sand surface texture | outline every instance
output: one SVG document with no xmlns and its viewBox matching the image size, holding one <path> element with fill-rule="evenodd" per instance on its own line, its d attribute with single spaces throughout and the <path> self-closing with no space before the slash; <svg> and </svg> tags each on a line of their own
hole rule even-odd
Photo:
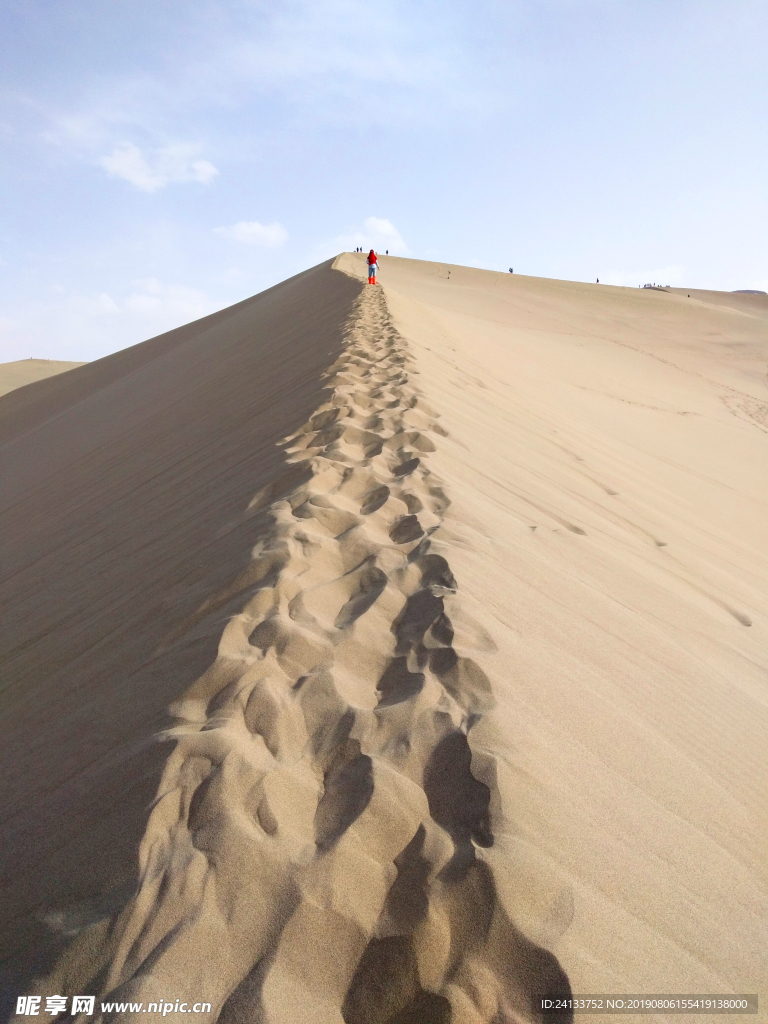
<svg viewBox="0 0 768 1024">
<path fill-rule="evenodd" d="M 221 313 L 88 366 L 8 395 L 0 403 L 3 504 L 4 677 L 0 697 L 4 894 L 0 979 L 6 992 L 93 993 L 106 1000 L 210 1000 L 209 1020 L 367 1024 L 486 1024 L 529 1020 L 533 993 L 759 992 L 768 1001 L 766 578 L 768 415 L 765 387 L 768 298 L 604 288 L 384 258 L 377 288 L 364 284 L 364 257 L 347 254 Z M 152 1019 L 126 1009 L 118 1019 Z"/>
<path fill-rule="evenodd" d="M 0 396 L 18 388 L 84 365 L 83 363 L 30 358 L 29 359 L 0 363 Z"/>
</svg>

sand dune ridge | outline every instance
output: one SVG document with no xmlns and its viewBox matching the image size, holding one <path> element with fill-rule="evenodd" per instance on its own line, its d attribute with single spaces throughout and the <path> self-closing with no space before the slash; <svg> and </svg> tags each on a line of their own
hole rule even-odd
<svg viewBox="0 0 768 1024">
<path fill-rule="evenodd" d="M 329 372 L 329 398 L 285 445 L 299 484 L 265 508 L 269 489 L 250 504 L 273 520 L 237 586 L 249 585 L 253 595 L 225 627 L 216 661 L 172 709 L 179 723 L 168 732 L 175 742 L 140 849 L 140 888 L 105 936 L 102 991 L 112 999 L 154 1001 L 172 989 L 176 998 L 199 998 L 202 976 L 215 1020 L 290 1021 L 303 1018 L 364 1024 L 527 1018 L 532 994 L 567 989 L 567 979 L 552 955 L 517 932 L 496 898 L 492 871 L 477 850 L 493 845 L 494 802 L 498 802 L 493 755 L 472 745 L 472 728 L 494 704 L 491 682 L 471 654 L 494 646 L 491 637 L 463 611 L 440 528 L 450 500 L 427 461 L 444 431 L 414 383 L 406 345 L 391 323 L 382 290 L 363 290 L 348 324 L 344 352 Z M 73 965 L 94 937 L 84 934 L 67 953 Z"/>
<path fill-rule="evenodd" d="M 2 398 L 4 601 L 8 609 L 2 718 L 4 878 L 0 981 L 6 1008 L 15 991 L 88 992 L 115 1000 L 207 999 L 217 1020 L 477 1024 L 527 1020 L 531 992 L 572 984 L 576 992 L 763 992 L 765 985 L 765 448 L 766 297 L 656 292 L 535 279 L 398 259 L 383 259 L 380 289 L 365 286 L 364 255 L 346 254 L 210 319 Z"/>
</svg>

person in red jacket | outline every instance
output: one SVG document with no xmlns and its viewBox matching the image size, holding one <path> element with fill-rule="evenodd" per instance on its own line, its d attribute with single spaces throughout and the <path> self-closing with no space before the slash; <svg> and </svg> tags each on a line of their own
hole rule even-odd
<svg viewBox="0 0 768 1024">
<path fill-rule="evenodd" d="M 376 283 L 376 273 L 378 266 L 377 258 L 373 249 L 371 249 L 367 258 L 368 268 L 368 283 L 375 285 Z"/>
</svg>

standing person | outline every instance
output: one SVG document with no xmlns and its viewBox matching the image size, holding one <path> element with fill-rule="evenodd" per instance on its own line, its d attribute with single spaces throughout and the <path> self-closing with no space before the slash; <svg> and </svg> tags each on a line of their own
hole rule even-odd
<svg viewBox="0 0 768 1024">
<path fill-rule="evenodd" d="M 377 258 L 373 249 L 371 249 L 367 258 L 368 268 L 368 283 L 375 285 L 376 283 L 376 273 L 378 266 Z"/>
</svg>

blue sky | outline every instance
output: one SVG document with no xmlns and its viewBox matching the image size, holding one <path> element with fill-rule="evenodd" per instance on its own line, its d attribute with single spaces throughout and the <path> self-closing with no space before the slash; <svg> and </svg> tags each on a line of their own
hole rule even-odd
<svg viewBox="0 0 768 1024">
<path fill-rule="evenodd" d="M 247 297 L 343 249 L 372 245 L 398 254 L 542 276 L 635 285 L 647 281 L 724 289 L 768 287 L 768 5 L 762 0 L 107 0 L 0 0 L 0 361 L 26 357 L 93 359 Z"/>
</svg>

